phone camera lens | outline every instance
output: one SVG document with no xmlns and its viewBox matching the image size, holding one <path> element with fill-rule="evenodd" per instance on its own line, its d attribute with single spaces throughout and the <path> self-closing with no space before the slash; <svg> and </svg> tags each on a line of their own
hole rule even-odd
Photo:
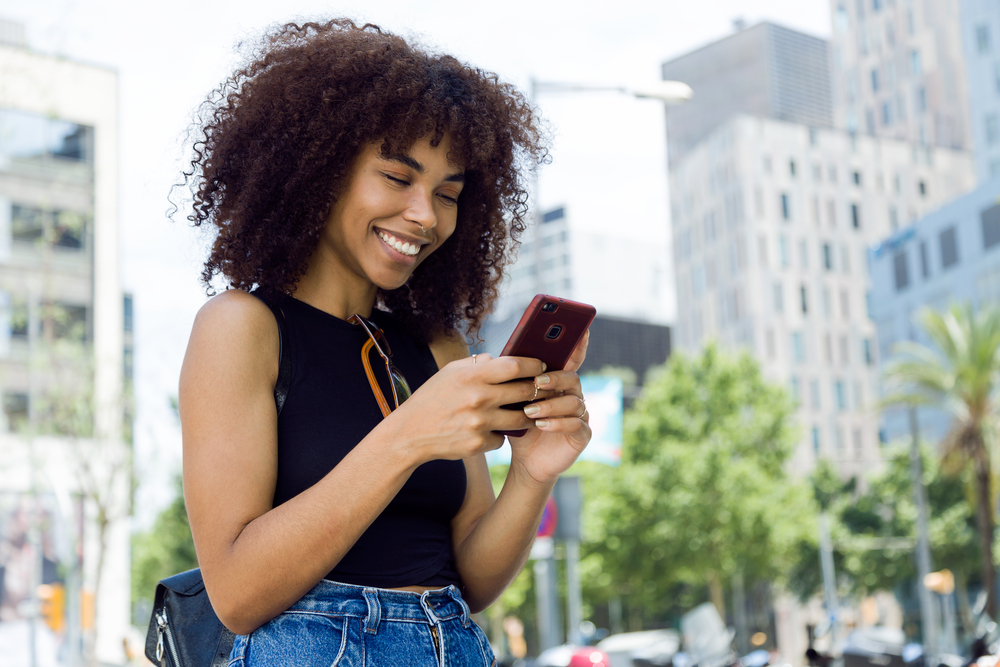
<svg viewBox="0 0 1000 667">
<path fill-rule="evenodd" d="M 556 304 L 551 302 L 547 302 L 542 307 L 542 311 L 549 313 L 555 312 L 557 308 Z"/>
<path fill-rule="evenodd" d="M 562 331 L 562 326 L 557 324 L 551 326 L 547 332 L 545 336 L 548 339 L 553 340 L 557 339 L 560 335 Z"/>
</svg>

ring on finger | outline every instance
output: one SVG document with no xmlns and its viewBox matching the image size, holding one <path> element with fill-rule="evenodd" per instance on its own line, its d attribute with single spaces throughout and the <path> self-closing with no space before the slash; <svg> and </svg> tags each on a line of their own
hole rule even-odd
<svg viewBox="0 0 1000 667">
<path fill-rule="evenodd" d="M 534 401 L 537 397 L 538 396 L 539 388 L 537 385 L 533 385 L 534 390 L 534 394 L 530 400 Z"/>
<path fill-rule="evenodd" d="M 473 354 L 472 356 L 472 360 L 473 364 L 477 363 L 477 358 L 478 354 Z"/>
</svg>

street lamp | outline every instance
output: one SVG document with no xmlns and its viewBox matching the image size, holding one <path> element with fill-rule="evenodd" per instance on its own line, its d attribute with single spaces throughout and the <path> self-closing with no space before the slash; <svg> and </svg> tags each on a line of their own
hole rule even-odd
<svg viewBox="0 0 1000 667">
<path fill-rule="evenodd" d="M 679 105 L 691 99 L 693 92 L 689 85 L 678 81 L 656 81 L 640 87 L 632 88 L 620 85 L 607 85 L 566 82 L 541 81 L 531 78 L 530 100 L 534 106 L 540 93 L 578 93 L 611 92 L 627 95 L 640 99 L 658 100 L 667 105 Z M 536 579 L 536 592 L 541 648 L 545 649 L 560 644 L 555 589 L 555 564 L 551 553 L 548 557 L 536 558 L 533 568 Z M 579 571 L 579 539 L 565 539 L 565 552 L 567 588 L 567 613 L 568 639 L 571 644 L 582 644 L 580 632 L 582 599 Z M 542 292 L 541 269 L 539 244 L 542 219 L 541 201 L 539 195 L 538 171 L 534 170 L 535 225 L 533 232 L 532 252 L 536 254 L 534 265 L 536 292 Z"/>
</svg>

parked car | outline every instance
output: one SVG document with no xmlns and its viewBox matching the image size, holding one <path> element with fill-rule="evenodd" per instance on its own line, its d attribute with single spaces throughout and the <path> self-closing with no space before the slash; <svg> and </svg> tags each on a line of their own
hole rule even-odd
<svg viewBox="0 0 1000 667">
<path fill-rule="evenodd" d="M 646 666 L 665 667 L 672 664 L 672 659 L 679 649 L 681 641 L 680 633 L 671 629 L 623 633 L 609 636 L 598 643 L 597 647 L 609 654 L 611 667 L 633 667 Z"/>
<path fill-rule="evenodd" d="M 607 653 L 597 647 L 572 645 L 568 644 L 544 650 L 534 662 L 534 667 L 613 667 Z"/>
</svg>

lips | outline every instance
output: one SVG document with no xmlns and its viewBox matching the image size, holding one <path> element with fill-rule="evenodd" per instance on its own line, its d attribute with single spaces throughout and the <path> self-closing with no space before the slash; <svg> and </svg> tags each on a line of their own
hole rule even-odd
<svg viewBox="0 0 1000 667">
<path fill-rule="evenodd" d="M 402 254 L 407 256 L 414 257 L 420 252 L 421 245 L 412 243 L 398 238 L 380 229 L 376 231 L 378 236 L 382 241 Z"/>
</svg>

